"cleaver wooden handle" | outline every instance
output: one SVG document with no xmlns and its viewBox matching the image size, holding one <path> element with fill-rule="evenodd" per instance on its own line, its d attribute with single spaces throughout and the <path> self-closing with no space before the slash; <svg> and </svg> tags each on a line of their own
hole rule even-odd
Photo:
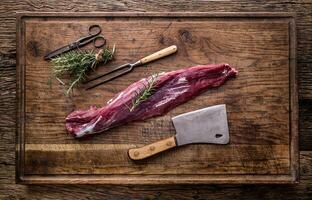
<svg viewBox="0 0 312 200">
<path fill-rule="evenodd" d="M 169 55 L 176 52 L 177 50 L 177 46 L 175 45 L 171 45 L 173 46 L 170 46 L 166 48 L 152 54 L 141 59 L 140 60 L 141 63 L 144 64 L 158 59 Z"/>
<path fill-rule="evenodd" d="M 128 152 L 129 157 L 133 160 L 140 160 L 151 156 L 164 151 L 172 148 L 178 146 L 176 145 L 175 136 L 173 136 L 168 138 L 167 138 L 142 147 L 129 149 Z"/>
</svg>

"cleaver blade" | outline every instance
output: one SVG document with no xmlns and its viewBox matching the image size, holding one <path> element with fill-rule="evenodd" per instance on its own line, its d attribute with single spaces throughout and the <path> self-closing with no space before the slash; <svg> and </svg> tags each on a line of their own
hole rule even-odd
<svg viewBox="0 0 312 200">
<path fill-rule="evenodd" d="M 193 143 L 204 143 L 221 144 L 225 144 L 229 143 L 229 133 L 227 117 L 226 108 L 226 104 L 221 104 L 194 111 L 176 116 L 172 118 L 172 121 L 176 131 L 175 137 L 177 146 L 180 146 Z"/>
</svg>

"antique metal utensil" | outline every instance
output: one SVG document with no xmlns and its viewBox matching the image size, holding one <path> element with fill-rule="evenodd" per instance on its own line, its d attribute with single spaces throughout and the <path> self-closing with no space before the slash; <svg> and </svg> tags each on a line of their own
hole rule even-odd
<svg viewBox="0 0 312 200">
<path fill-rule="evenodd" d="M 103 31 L 99 25 L 92 25 L 89 27 L 88 34 L 88 35 L 81 38 L 80 38 L 74 42 L 59 48 L 47 54 L 44 58 L 45 60 L 49 60 L 55 57 L 59 56 L 59 55 L 86 45 L 87 44 L 91 42 L 93 42 L 94 47 L 99 48 L 103 47 L 105 44 L 106 42 L 105 37 L 99 34 Z"/>
<path fill-rule="evenodd" d="M 107 73 L 100 75 L 85 82 L 85 83 L 89 83 L 99 79 L 103 77 L 105 77 L 113 73 L 120 71 L 119 73 L 114 75 L 114 76 L 107 78 L 100 82 L 87 87 L 86 90 L 92 89 L 93 88 L 110 81 L 114 79 L 130 72 L 134 69 L 133 68 L 150 62 L 164 57 L 174 53 L 177 51 L 177 46 L 175 45 L 173 45 L 171 46 L 156 52 L 152 54 L 141 59 L 134 63 L 127 63 L 117 67 L 113 70 Z"/>
<path fill-rule="evenodd" d="M 227 118 L 226 110 L 226 106 L 222 104 L 194 111 L 171 118 L 176 131 L 176 135 L 168 138 L 142 147 L 129 149 L 128 152 L 129 157 L 134 160 L 140 160 L 151 156 L 159 153 L 166 150 L 179 146 L 196 143 L 226 144 L 229 142 L 229 134 Z"/>
</svg>

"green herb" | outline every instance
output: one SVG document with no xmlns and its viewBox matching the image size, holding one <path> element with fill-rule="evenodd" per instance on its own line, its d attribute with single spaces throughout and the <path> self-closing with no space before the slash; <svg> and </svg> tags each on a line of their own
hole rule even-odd
<svg viewBox="0 0 312 200">
<path fill-rule="evenodd" d="M 130 112 L 131 112 L 141 103 L 147 100 L 155 91 L 156 80 L 158 76 L 158 74 L 157 74 L 152 75 L 151 81 L 150 79 L 147 84 L 148 85 L 144 85 L 144 89 L 140 92 L 136 92 L 136 96 L 133 100 L 132 102 L 132 106 L 131 107 L 127 106 Z"/>
<path fill-rule="evenodd" d="M 72 89 L 80 83 L 86 79 L 86 75 L 89 70 L 94 68 L 100 63 L 106 63 L 111 60 L 112 60 L 115 49 L 115 44 L 112 51 L 107 48 L 101 49 L 97 54 L 92 51 L 87 51 L 79 50 L 71 51 L 67 53 L 61 55 L 51 60 L 54 66 L 53 70 L 56 77 L 59 77 L 63 75 L 68 74 L 71 78 L 67 92 L 68 95 Z"/>
</svg>

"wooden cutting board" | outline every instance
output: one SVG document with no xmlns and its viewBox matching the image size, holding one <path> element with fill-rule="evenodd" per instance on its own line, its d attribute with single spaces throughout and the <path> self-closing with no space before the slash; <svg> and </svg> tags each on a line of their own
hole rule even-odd
<svg viewBox="0 0 312 200">
<path fill-rule="evenodd" d="M 288 13 L 26 13 L 18 15 L 17 30 L 18 45 L 17 88 L 18 105 L 17 122 L 17 181 L 23 183 L 94 183 L 117 184 L 227 183 L 298 183 L 298 116 L 295 51 L 296 47 L 295 21 L 293 15 Z M 219 63 L 225 62 L 233 66 L 239 71 L 238 77 L 230 80 L 217 89 L 213 89 L 174 109 L 164 116 L 130 124 L 115 128 L 84 140 L 78 140 L 66 133 L 64 117 L 75 109 L 86 109 L 93 105 L 103 105 L 117 93 L 132 83 L 155 72 L 170 71 L 200 64 Z M 52 78 L 52 64 L 42 59 L 46 53 L 74 41 L 87 34 L 88 26 L 99 23 L 109 46 L 116 44 L 117 52 L 114 60 L 106 66 L 100 66 L 95 73 L 100 73 L 126 62 L 131 62 L 163 48 L 174 44 L 179 47 L 176 54 L 135 69 L 132 73 L 89 91 L 79 88 L 70 98 L 64 94 L 66 89 L 59 82 Z M 195 144 L 175 149 L 143 161 L 131 161 L 127 155 L 127 149 L 150 143 L 176 134 L 170 120 L 173 116 L 205 107 L 224 103 L 227 107 L 230 135 L 230 143 L 226 145 Z M 92 49 L 91 44 L 84 49 Z"/>
</svg>

